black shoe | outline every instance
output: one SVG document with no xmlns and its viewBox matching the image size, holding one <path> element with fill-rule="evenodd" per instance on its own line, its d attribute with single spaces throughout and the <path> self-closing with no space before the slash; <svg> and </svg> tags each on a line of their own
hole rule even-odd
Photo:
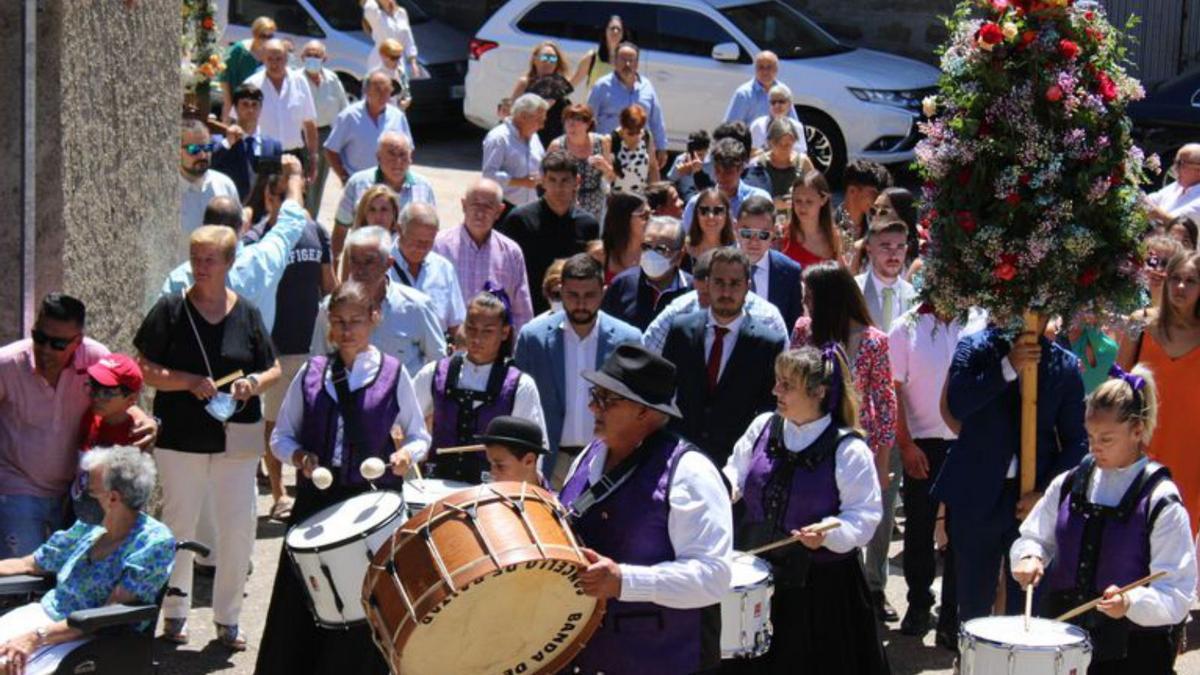
<svg viewBox="0 0 1200 675">
<path fill-rule="evenodd" d="M 895 609 L 889 603 L 885 595 L 882 591 L 877 591 L 872 593 L 872 600 L 877 618 L 881 621 L 891 623 L 899 620 L 899 616 Z"/>
<path fill-rule="evenodd" d="M 928 609 L 921 610 L 910 607 L 907 612 L 900 626 L 900 631 L 903 635 L 920 637 L 925 635 L 932 627 L 933 621 L 933 617 Z"/>
<path fill-rule="evenodd" d="M 935 645 L 956 653 L 958 652 L 958 637 L 957 632 L 951 629 L 943 627 L 939 627 L 936 631 L 935 636 Z"/>
</svg>

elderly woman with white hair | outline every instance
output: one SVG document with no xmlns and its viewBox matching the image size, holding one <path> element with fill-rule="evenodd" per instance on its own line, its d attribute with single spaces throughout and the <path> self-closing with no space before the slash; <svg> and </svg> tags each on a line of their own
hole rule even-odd
<svg viewBox="0 0 1200 675">
<path fill-rule="evenodd" d="M 550 103 L 536 94 L 528 93 L 516 98 L 511 107 L 511 116 L 489 131 L 483 142 L 482 176 L 497 182 L 502 187 L 506 210 L 538 200 L 537 189 L 541 180 L 540 169 L 545 150 L 537 134 L 545 123 Z"/>
<path fill-rule="evenodd" d="M 768 126 L 774 119 L 783 119 L 788 121 L 794 126 L 796 142 L 794 150 L 801 154 L 807 154 L 807 148 L 804 129 L 802 123 L 792 117 L 791 113 L 794 109 L 794 101 L 792 92 L 788 86 L 782 83 L 777 83 L 768 90 L 769 114 L 754 119 L 749 126 L 754 152 L 766 151 L 768 143 Z"/>
<path fill-rule="evenodd" d="M 66 619 L 71 612 L 118 603 L 153 604 L 171 573 L 176 541 L 167 527 L 142 511 L 149 499 L 157 476 L 153 459 L 132 446 L 92 449 L 82 456 L 83 471 L 72 490 L 77 521 L 68 529 L 60 530 L 28 557 L 0 560 L 0 576 L 55 574 L 57 586 L 38 601 L 16 608 L 0 618 L 0 673 L 52 673 L 65 656 L 88 639 L 78 630 L 68 626 Z"/>
</svg>

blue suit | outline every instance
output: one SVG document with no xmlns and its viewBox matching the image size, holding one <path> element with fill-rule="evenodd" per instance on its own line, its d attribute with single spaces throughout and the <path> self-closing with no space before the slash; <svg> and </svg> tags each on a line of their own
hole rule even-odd
<svg viewBox="0 0 1200 675">
<path fill-rule="evenodd" d="M 565 396 L 567 377 L 578 378 L 580 373 L 565 373 L 565 351 L 563 343 L 563 330 L 569 330 L 564 312 L 559 311 L 540 315 L 522 328 L 517 339 L 513 364 L 533 379 L 537 386 L 544 414 L 550 451 L 544 462 L 544 466 L 553 468 L 561 439 L 565 414 Z M 636 328 L 600 310 L 597 321 L 598 339 L 594 368 L 598 369 L 617 345 L 626 342 L 640 342 L 641 334 Z"/>
<path fill-rule="evenodd" d="M 230 177 L 237 188 L 240 200 L 244 204 L 248 202 L 257 172 L 257 167 L 259 159 L 274 159 L 278 161 L 282 155 L 282 148 L 279 141 L 271 137 L 263 135 L 256 135 L 252 137 L 247 137 L 230 148 L 226 148 L 219 142 L 212 156 L 211 167 Z M 255 148 L 249 147 L 252 142 Z"/>
<path fill-rule="evenodd" d="M 931 493 L 947 505 L 951 539 L 955 544 L 960 622 L 990 614 L 1000 564 L 1017 535 L 1016 505 L 1019 497 L 1018 478 L 1006 478 L 1012 459 L 1020 456 L 1020 381 L 1005 377 L 1005 359 L 1011 348 L 1009 340 L 994 327 L 959 340 L 948 375 L 946 394 L 950 413 L 961 422 L 961 432 L 946 456 Z M 1089 449 L 1084 423 L 1084 390 L 1077 357 L 1042 338 L 1042 356 L 1038 365 L 1036 491 L 1043 491 L 1053 477 L 1077 465 Z M 1009 613 L 1019 613 L 1023 596 L 1007 574 Z"/>
<path fill-rule="evenodd" d="M 635 266 L 616 275 L 605 292 L 601 306 L 603 311 L 624 321 L 643 331 L 671 301 L 691 290 L 692 282 L 691 274 L 676 269 L 671 285 L 659 295 L 650 284 L 639 266 Z"/>
<path fill-rule="evenodd" d="M 782 314 L 787 327 L 790 331 L 798 318 L 803 315 L 803 291 L 801 283 L 802 267 L 785 255 L 775 250 L 769 250 L 769 276 L 768 299 Z"/>
</svg>

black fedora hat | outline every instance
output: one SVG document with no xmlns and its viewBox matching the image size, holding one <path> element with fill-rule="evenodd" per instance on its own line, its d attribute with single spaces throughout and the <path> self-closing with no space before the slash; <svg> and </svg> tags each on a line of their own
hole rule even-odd
<svg viewBox="0 0 1200 675">
<path fill-rule="evenodd" d="M 676 383 L 676 368 L 671 362 L 635 343 L 629 342 L 617 346 L 601 366 L 600 370 L 584 372 L 581 376 L 586 380 L 618 395 L 674 417 L 682 416 L 674 402 Z"/>
<path fill-rule="evenodd" d="M 481 443 L 513 446 L 530 451 L 542 453 L 547 451 L 543 444 L 543 436 L 541 428 L 536 424 L 526 419 L 512 416 L 500 416 L 493 419 L 488 425 L 484 434 L 476 436 L 476 440 Z"/>
</svg>

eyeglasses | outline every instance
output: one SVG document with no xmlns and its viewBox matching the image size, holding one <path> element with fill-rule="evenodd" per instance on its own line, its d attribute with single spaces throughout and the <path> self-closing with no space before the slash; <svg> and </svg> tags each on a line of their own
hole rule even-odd
<svg viewBox="0 0 1200 675">
<path fill-rule="evenodd" d="M 886 214 L 890 214 L 895 212 L 892 207 L 883 207 L 871 206 L 868 211 L 868 215 L 871 217 L 878 217 Z"/>
<path fill-rule="evenodd" d="M 591 405 L 601 410 L 606 410 L 614 404 L 626 399 L 623 397 L 605 389 L 593 386 L 589 390 L 589 398 Z"/>
<path fill-rule="evenodd" d="M 556 54 L 541 54 L 537 57 L 539 61 L 547 63 L 557 63 L 559 59 Z"/>
<path fill-rule="evenodd" d="M 760 241 L 769 241 L 773 235 L 769 230 L 763 230 L 748 228 L 741 228 L 737 230 L 738 236 L 744 239 L 751 240 L 756 239 Z"/>
<path fill-rule="evenodd" d="M 698 206 L 697 209 L 698 213 L 703 216 L 721 216 L 725 214 L 727 210 L 725 206 Z"/>
<path fill-rule="evenodd" d="M 641 243 L 641 249 L 643 252 L 654 251 L 665 257 L 672 257 L 677 250 L 665 244 L 654 245 L 647 243 Z"/>
<path fill-rule="evenodd" d="M 75 337 L 66 338 L 50 336 L 39 329 L 32 329 L 31 334 L 32 340 L 39 345 L 48 345 L 53 349 L 57 351 L 63 351 L 74 341 Z"/>
<path fill-rule="evenodd" d="M 127 392 L 121 386 L 109 387 L 105 386 L 93 379 L 89 379 L 88 384 L 91 397 L 96 399 L 107 400 L 126 396 Z"/>
<path fill-rule="evenodd" d="M 211 142 L 203 144 L 184 144 L 181 146 L 189 155 L 194 156 L 203 153 L 212 153 L 216 148 L 218 144 Z"/>
</svg>

